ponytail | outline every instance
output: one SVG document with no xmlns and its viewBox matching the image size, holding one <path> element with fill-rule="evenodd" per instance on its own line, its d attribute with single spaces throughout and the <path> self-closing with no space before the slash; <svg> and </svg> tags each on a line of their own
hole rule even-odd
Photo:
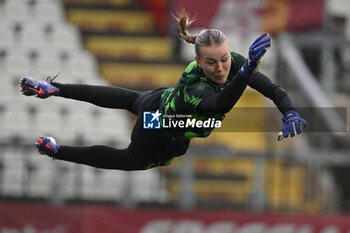
<svg viewBox="0 0 350 233">
<path fill-rule="evenodd" d="M 179 14 L 178 12 L 178 17 L 177 17 L 173 15 L 173 16 L 178 23 L 179 25 L 180 31 L 180 35 L 182 39 L 188 43 L 196 44 L 195 43 L 195 41 L 197 37 L 197 35 L 190 35 L 188 31 L 188 29 L 190 26 L 195 20 L 195 18 L 191 19 L 188 16 L 184 8 Z"/>
<path fill-rule="evenodd" d="M 196 56 L 200 59 L 200 48 L 203 46 L 211 46 L 212 44 L 216 44 L 227 43 L 227 39 L 226 37 L 220 30 L 216 29 L 205 29 L 201 31 L 198 35 L 190 35 L 188 31 L 189 26 L 196 20 L 194 18 L 190 19 L 184 9 L 179 13 L 178 12 L 178 17 L 172 16 L 175 18 L 179 25 L 181 38 L 188 43 L 190 43 L 194 44 Z"/>
</svg>

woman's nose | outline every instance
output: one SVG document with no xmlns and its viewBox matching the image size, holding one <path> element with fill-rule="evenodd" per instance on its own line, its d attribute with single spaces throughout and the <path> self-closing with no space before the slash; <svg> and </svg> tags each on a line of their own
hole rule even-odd
<svg viewBox="0 0 350 233">
<path fill-rule="evenodd" d="M 218 63 L 217 66 L 217 71 L 222 71 L 223 69 L 223 65 L 220 63 Z"/>
</svg>

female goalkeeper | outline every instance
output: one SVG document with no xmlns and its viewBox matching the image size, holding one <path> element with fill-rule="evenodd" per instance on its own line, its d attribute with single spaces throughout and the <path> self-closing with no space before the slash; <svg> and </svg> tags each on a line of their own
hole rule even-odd
<svg viewBox="0 0 350 233">
<path fill-rule="evenodd" d="M 210 119 L 222 120 L 239 99 L 248 85 L 272 100 L 276 105 L 283 115 L 283 126 L 282 131 L 285 138 L 302 132 L 300 125 L 306 126 L 306 121 L 300 118 L 287 94 L 284 90 L 258 71 L 260 61 L 272 43 L 268 34 L 264 33 L 256 39 L 249 49 L 248 59 L 234 52 L 230 52 L 226 37 L 220 30 L 214 29 L 203 30 L 197 35 L 190 35 L 187 30 L 191 22 L 183 11 L 178 18 L 181 34 L 181 38 L 188 43 L 193 43 L 195 48 L 195 60 L 188 65 L 175 87 L 158 89 L 150 91 L 142 92 L 116 87 L 111 87 L 73 84 L 63 84 L 55 82 L 38 81 L 27 77 L 23 78 L 21 82 L 22 91 L 24 95 L 35 95 L 40 98 L 46 98 L 50 96 L 58 96 L 88 102 L 103 107 L 129 110 L 138 117 L 131 136 L 131 142 L 126 149 L 117 149 L 101 145 L 86 147 L 65 146 L 57 144 L 54 138 L 41 136 L 36 144 L 40 153 L 45 154 L 53 158 L 108 169 L 131 170 L 143 170 L 158 166 L 168 165 L 176 157 L 185 154 L 190 142 L 193 137 L 207 137 L 214 128 L 189 128 L 185 130 L 169 130 L 160 129 L 156 130 L 143 129 L 143 111 L 157 111 L 155 117 L 159 117 L 159 113 L 168 115 L 177 114 L 186 114 L 198 119 Z"/>
</svg>

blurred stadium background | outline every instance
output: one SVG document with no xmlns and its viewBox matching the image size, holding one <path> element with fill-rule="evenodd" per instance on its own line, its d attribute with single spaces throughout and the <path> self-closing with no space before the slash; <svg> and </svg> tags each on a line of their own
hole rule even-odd
<svg viewBox="0 0 350 233">
<path fill-rule="evenodd" d="M 346 214 L 350 209 L 350 140 L 347 111 L 350 101 L 350 0 L 102 0 L 0 0 L 0 232 L 57 232 L 135 232 L 154 233 L 167 232 L 186 233 L 213 232 L 273 232 L 277 233 L 302 232 L 350 233 L 350 216 Z M 96 169 L 91 167 L 58 161 L 39 155 L 33 145 L 39 135 L 53 135 L 60 144 L 81 145 L 104 144 L 122 148 L 128 144 L 134 117 L 122 110 L 106 110 L 89 104 L 54 98 L 43 100 L 20 96 L 19 80 L 25 75 L 43 79 L 61 72 L 58 82 L 115 85 L 143 90 L 174 85 L 194 55 L 194 47 L 179 40 L 177 26 L 171 14 L 185 7 L 191 16 L 197 16 L 190 32 L 197 33 L 202 29 L 212 27 L 220 29 L 227 35 L 231 49 L 245 56 L 253 39 L 264 30 L 273 34 L 273 46 L 263 60 L 261 71 L 285 88 L 292 97 L 297 107 L 307 111 L 310 128 L 306 134 L 277 143 L 277 131 L 265 129 L 268 124 L 280 127 L 281 114 L 270 114 L 271 102 L 249 88 L 237 105 L 241 109 L 257 109 L 241 118 L 236 110 L 230 112 L 223 123 L 228 127 L 253 125 L 253 132 L 215 132 L 206 139 L 195 139 L 187 155 L 175 160 L 170 166 L 139 172 L 127 172 Z"/>
</svg>

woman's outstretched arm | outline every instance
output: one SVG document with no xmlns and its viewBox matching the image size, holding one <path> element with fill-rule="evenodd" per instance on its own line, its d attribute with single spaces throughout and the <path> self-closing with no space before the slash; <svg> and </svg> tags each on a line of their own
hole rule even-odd
<svg viewBox="0 0 350 233">
<path fill-rule="evenodd" d="M 220 113 L 224 114 L 230 111 L 234 105 L 235 105 L 242 95 L 247 86 L 250 81 L 250 79 L 243 77 L 238 73 L 237 73 L 233 80 L 231 80 L 229 84 L 222 90 L 218 92 L 213 92 L 209 94 L 201 101 L 197 107 L 197 111 L 201 113 Z"/>
</svg>

